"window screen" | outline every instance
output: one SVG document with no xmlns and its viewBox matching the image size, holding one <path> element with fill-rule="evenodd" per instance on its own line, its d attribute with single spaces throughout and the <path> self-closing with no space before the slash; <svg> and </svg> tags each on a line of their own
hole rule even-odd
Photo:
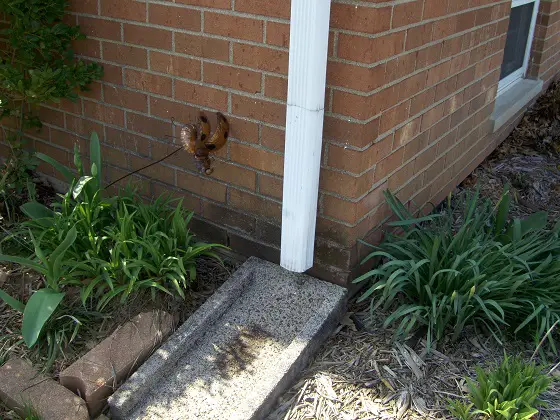
<svg viewBox="0 0 560 420">
<path fill-rule="evenodd" d="M 505 46 L 503 63 L 502 63 L 500 79 L 505 78 L 517 70 L 523 67 L 533 12 L 534 3 L 529 3 L 524 5 L 512 8 Z"/>
</svg>

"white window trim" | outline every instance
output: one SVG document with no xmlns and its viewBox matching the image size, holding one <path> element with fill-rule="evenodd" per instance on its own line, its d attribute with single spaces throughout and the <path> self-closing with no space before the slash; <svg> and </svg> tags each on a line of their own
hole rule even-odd
<svg viewBox="0 0 560 420">
<path fill-rule="evenodd" d="M 525 77 L 528 69 L 531 53 L 531 49 L 533 41 L 537 17 L 540 4 L 540 0 L 512 0 L 511 9 L 530 3 L 534 3 L 533 10 L 533 15 L 531 21 L 524 60 L 522 67 L 506 77 L 499 82 L 497 95 L 498 96 L 508 90 Z"/>
</svg>

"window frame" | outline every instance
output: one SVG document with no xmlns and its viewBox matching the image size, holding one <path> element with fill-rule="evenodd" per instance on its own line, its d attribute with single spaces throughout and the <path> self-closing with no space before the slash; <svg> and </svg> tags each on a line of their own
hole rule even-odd
<svg viewBox="0 0 560 420">
<path fill-rule="evenodd" d="M 506 77 L 499 81 L 497 95 L 499 95 L 507 90 L 526 77 L 527 72 L 531 55 L 531 49 L 533 42 L 534 35 L 540 2 L 540 0 L 512 0 L 511 4 L 510 13 L 511 15 L 511 9 L 531 3 L 534 3 L 533 8 L 533 13 L 529 30 L 526 48 L 525 49 L 525 55 L 522 67 Z"/>
</svg>

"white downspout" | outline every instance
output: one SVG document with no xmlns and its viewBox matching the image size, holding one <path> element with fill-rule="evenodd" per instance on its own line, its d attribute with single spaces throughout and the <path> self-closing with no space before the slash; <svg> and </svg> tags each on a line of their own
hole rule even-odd
<svg viewBox="0 0 560 420">
<path fill-rule="evenodd" d="M 283 192 L 281 253 L 281 266 L 291 271 L 303 272 L 312 267 L 313 263 L 322 140 L 329 31 L 330 0 L 292 0 L 291 9 L 288 87 Z"/>
</svg>

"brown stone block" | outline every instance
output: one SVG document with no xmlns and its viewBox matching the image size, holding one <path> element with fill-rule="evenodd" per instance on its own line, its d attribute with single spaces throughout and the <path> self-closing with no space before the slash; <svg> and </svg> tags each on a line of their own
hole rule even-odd
<svg viewBox="0 0 560 420">
<path fill-rule="evenodd" d="M 173 317 L 165 312 L 154 311 L 140 314 L 120 327 L 116 331 L 60 374 L 60 383 L 69 389 L 79 394 L 85 399 L 91 416 L 95 416 L 100 413 L 106 403 L 106 399 L 113 393 L 115 387 L 132 373 L 136 367 L 142 363 L 172 330 L 173 326 Z M 77 418 L 72 416 L 72 420 Z"/>
<path fill-rule="evenodd" d="M 23 415 L 26 407 L 32 408 L 44 420 L 88 420 L 89 416 L 85 401 L 80 398 L 53 380 L 37 372 L 28 362 L 18 358 L 12 358 L 0 368 L 0 398 L 9 408 Z"/>
</svg>

